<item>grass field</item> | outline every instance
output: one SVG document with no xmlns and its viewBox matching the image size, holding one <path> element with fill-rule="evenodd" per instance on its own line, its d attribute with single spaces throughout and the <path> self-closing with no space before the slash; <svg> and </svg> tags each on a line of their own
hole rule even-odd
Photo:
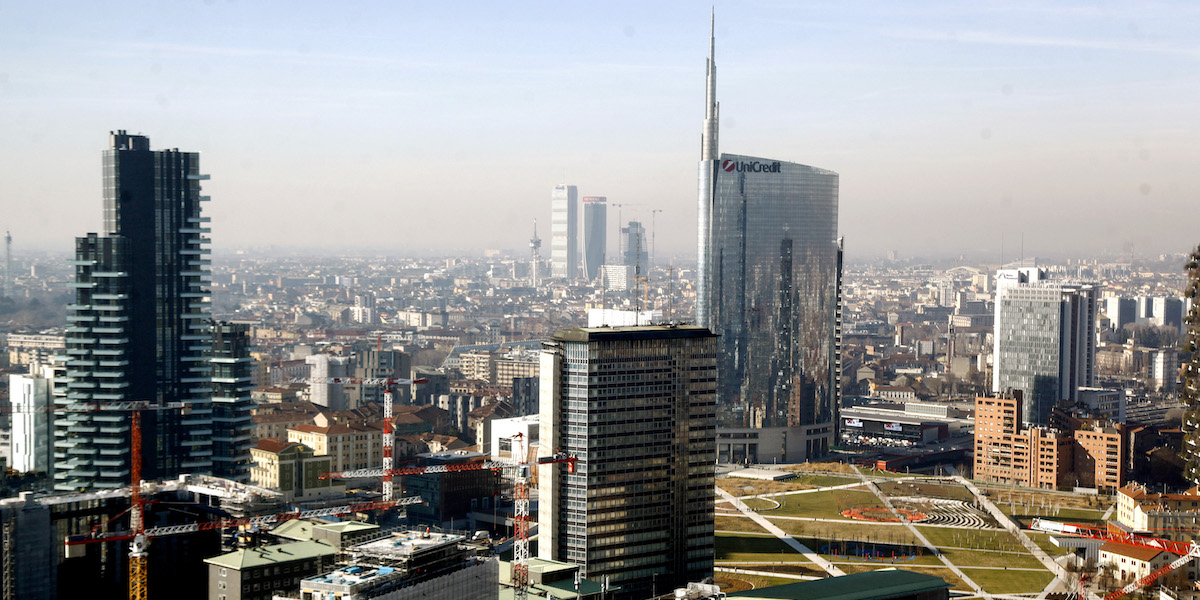
<svg viewBox="0 0 1200 600">
<path fill-rule="evenodd" d="M 1044 569 L 1044 565 L 1032 555 L 1024 552 L 1001 552 L 974 550 L 943 549 L 942 551 L 952 563 L 960 567 L 965 568 L 970 566 L 983 567 L 1001 567 L 1039 569 Z"/>
<path fill-rule="evenodd" d="M 851 465 L 845 463 L 835 462 L 813 462 L 785 467 L 786 470 L 793 471 L 811 473 L 834 473 L 851 475 L 857 478 L 857 475 Z"/>
<path fill-rule="evenodd" d="M 776 509 L 767 512 L 766 516 L 792 516 L 818 518 L 842 519 L 841 512 L 852 507 L 882 506 L 874 494 L 865 491 L 847 490 L 833 490 L 806 494 L 775 497 L 782 505 Z"/>
<path fill-rule="evenodd" d="M 1008 594 L 1040 592 L 1055 577 L 1048 571 L 1024 571 L 985 569 L 974 569 L 963 566 L 962 570 L 966 576 L 972 579 L 986 591 L 995 594 Z"/>
<path fill-rule="evenodd" d="M 793 579 L 748 575 L 737 573 L 718 572 L 714 574 L 714 581 L 724 593 L 731 593 L 797 582 Z"/>
<path fill-rule="evenodd" d="M 767 534 L 766 530 L 749 518 L 736 516 L 727 516 L 719 514 L 715 518 L 715 529 L 719 531 L 732 531 Z"/>
<path fill-rule="evenodd" d="M 749 562 L 755 561 L 772 562 L 809 562 L 804 556 L 796 552 L 782 541 L 774 537 L 756 536 L 737 536 L 722 533 L 716 535 L 715 543 L 716 561 L 726 561 Z"/>
<path fill-rule="evenodd" d="M 787 533 L 796 537 L 823 540 L 846 540 L 873 541 L 890 544 L 917 544 L 917 540 L 905 527 L 894 525 L 882 525 L 851 521 L 843 523 L 779 520 L 771 521 Z"/>
<path fill-rule="evenodd" d="M 970 502 L 974 499 L 973 495 L 964 487 L 960 485 L 931 483 L 916 481 L 906 481 L 900 480 L 879 482 L 877 485 L 884 494 L 890 497 L 905 496 L 918 496 L 962 500 Z"/>
<path fill-rule="evenodd" d="M 918 527 L 919 531 L 936 547 L 949 547 L 988 550 L 1001 550 L 1019 552 L 1024 552 L 1022 544 L 1006 531 L 996 530 L 982 530 L 959 528 L 935 527 Z"/>
</svg>

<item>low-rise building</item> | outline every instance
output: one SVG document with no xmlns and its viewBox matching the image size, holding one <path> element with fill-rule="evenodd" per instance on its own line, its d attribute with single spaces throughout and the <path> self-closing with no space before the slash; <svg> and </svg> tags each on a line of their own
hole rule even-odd
<svg viewBox="0 0 1200 600">
<path fill-rule="evenodd" d="M 306 500 L 345 495 L 345 486 L 332 479 L 322 479 L 323 474 L 333 471 L 331 458 L 327 456 L 316 456 L 312 448 L 298 442 L 287 442 L 276 439 L 269 438 L 259 440 L 257 445 L 251 449 L 251 480 L 255 485 L 280 491 L 286 500 Z"/>
<path fill-rule="evenodd" d="M 323 427 L 313 424 L 296 425 L 287 430 L 287 441 L 292 442 L 299 442 L 313 449 L 315 455 L 331 457 L 333 471 L 343 471 L 356 469 L 380 467 L 382 463 L 382 430 L 373 426 L 354 424 L 337 424 Z"/>
<path fill-rule="evenodd" d="M 1099 552 L 1099 565 L 1107 565 L 1113 569 L 1113 574 L 1120 583 L 1124 584 L 1147 576 L 1172 562 L 1178 557 L 1170 552 L 1160 549 L 1126 544 L 1110 541 L 1101 546 Z M 1194 578 L 1195 566 L 1181 568 L 1173 576 L 1177 578 L 1190 575 Z"/>
<path fill-rule="evenodd" d="M 1132 483 L 1119 488 L 1117 495 L 1116 523 L 1125 530 L 1147 533 L 1152 536 L 1181 541 L 1200 541 L 1200 487 L 1194 487 L 1182 493 L 1161 493 L 1150 491 L 1144 484 Z"/>
<path fill-rule="evenodd" d="M 208 567 L 208 587 L 210 600 L 270 600 L 273 595 L 299 591 L 302 579 L 325 571 L 333 562 L 337 549 L 321 542 L 313 541 L 303 541 L 253 548 L 245 548 L 204 560 Z"/>
</svg>

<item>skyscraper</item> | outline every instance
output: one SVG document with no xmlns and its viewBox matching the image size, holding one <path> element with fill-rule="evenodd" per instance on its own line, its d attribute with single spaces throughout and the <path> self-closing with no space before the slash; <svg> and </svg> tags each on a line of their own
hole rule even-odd
<svg viewBox="0 0 1200 600">
<path fill-rule="evenodd" d="M 148 411 L 143 414 L 142 455 L 144 478 L 151 479 L 187 472 L 213 471 L 211 332 L 209 320 L 208 217 L 201 217 L 201 203 L 209 198 L 200 194 L 199 154 L 172 150 L 151 151 L 149 138 L 120 131 L 110 134 L 111 147 L 103 155 L 103 232 L 76 239 L 74 303 L 69 306 L 67 344 L 67 390 L 64 408 L 124 401 L 147 401 L 152 404 L 183 403 L 187 411 Z M 127 412 L 75 412 L 58 414 L 55 423 L 55 490 L 73 490 L 120 487 L 129 484 L 131 415 Z"/>
<path fill-rule="evenodd" d="M 837 239 L 838 174 L 823 169 L 765 158 L 717 153 L 718 107 L 715 96 L 714 39 L 710 36 L 706 114 L 702 136 L 702 154 L 699 166 L 697 322 L 721 336 L 720 416 L 724 425 L 757 427 L 780 426 L 798 428 L 795 434 L 804 436 L 805 457 L 788 458 L 796 461 L 826 453 L 834 438 L 838 396 L 837 347 L 841 247 Z"/>
<path fill-rule="evenodd" d="M 621 228 L 621 240 L 622 264 L 630 268 L 633 277 L 645 277 L 649 271 L 648 242 L 644 226 L 639 221 L 629 221 L 627 225 Z"/>
<path fill-rule="evenodd" d="M 1043 270 L 1025 269 L 1020 271 L 998 270 L 994 328 L 993 393 L 1020 390 L 1024 395 L 1022 421 L 1033 426 L 1048 426 L 1051 410 L 1061 402 L 1074 403 L 1078 398 L 1078 388 L 1093 386 L 1095 382 L 1096 320 L 1098 309 L 1098 286 L 1045 280 Z"/>
<path fill-rule="evenodd" d="M 605 197 L 583 197 L 583 219 L 584 237 L 583 241 L 584 255 L 584 268 L 583 277 L 589 282 L 594 282 L 600 273 L 600 267 L 605 263 L 607 232 L 607 206 Z"/>
<path fill-rule="evenodd" d="M 622 586 L 618 597 L 646 599 L 656 585 L 659 594 L 712 575 L 713 569 L 717 338 L 705 328 L 694 326 L 643 326 L 614 328 L 582 328 L 560 331 L 544 344 L 541 359 L 541 448 L 556 448 L 579 459 L 572 473 L 559 464 L 540 467 L 538 556 L 580 564 L 588 578 Z"/>
<path fill-rule="evenodd" d="M 552 192 L 551 201 L 551 277 L 574 280 L 578 274 L 577 200 L 578 196 L 576 185 L 557 185 Z"/>
<path fill-rule="evenodd" d="M 210 356 L 212 367 L 212 409 L 213 475 L 243 482 L 250 479 L 252 436 L 254 427 L 251 412 L 255 404 L 250 394 L 254 387 L 254 364 L 250 354 L 251 338 L 248 325 L 219 322 L 212 325 L 212 348 Z"/>
</svg>

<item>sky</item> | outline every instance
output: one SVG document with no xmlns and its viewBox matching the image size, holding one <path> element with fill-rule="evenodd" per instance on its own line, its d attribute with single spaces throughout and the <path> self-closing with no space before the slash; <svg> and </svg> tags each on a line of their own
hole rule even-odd
<svg viewBox="0 0 1200 600">
<path fill-rule="evenodd" d="M 272 248 L 304 253 L 365 251 L 409 255 L 526 248 L 536 218 L 547 255 L 550 190 L 558 183 L 577 184 L 581 196 L 608 196 L 612 249 L 617 219 L 652 221 L 656 256 L 695 255 L 697 178 L 710 4 L 682 2 L 248 2 L 244 1 L 38 2 L 0 0 L 0 227 L 12 231 L 14 247 L 70 252 L 74 238 L 101 227 L 100 156 L 113 129 L 148 135 L 153 147 L 200 151 L 215 253 Z M 1189 251 L 1200 241 L 1200 2 L 776 2 L 716 2 L 717 93 L 721 106 L 721 150 L 817 166 L 840 173 L 840 227 L 850 261 L 895 252 L 901 257 L 1144 256 Z"/>
</svg>

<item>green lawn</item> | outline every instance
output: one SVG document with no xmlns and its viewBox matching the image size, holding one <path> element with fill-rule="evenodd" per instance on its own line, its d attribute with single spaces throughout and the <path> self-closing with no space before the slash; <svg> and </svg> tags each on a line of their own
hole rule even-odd
<svg viewBox="0 0 1200 600">
<path fill-rule="evenodd" d="M 1024 553 L 945 549 L 941 550 L 951 562 L 960 567 L 976 566 L 983 567 L 1001 567 L 1043 569 L 1044 565 L 1031 554 Z"/>
<path fill-rule="evenodd" d="M 852 507 L 877 506 L 883 506 L 872 492 L 849 490 L 832 490 L 816 493 L 781 496 L 774 498 L 782 504 L 778 509 L 769 511 L 769 516 L 791 516 L 842 519 L 841 512 Z"/>
<path fill-rule="evenodd" d="M 952 485 L 912 481 L 882 481 L 877 484 L 881 491 L 890 497 L 899 496 L 916 496 L 942 498 L 961 500 L 971 502 L 974 496 L 966 488 L 959 485 Z"/>
<path fill-rule="evenodd" d="M 848 477 L 825 475 L 800 475 L 793 479 L 788 481 L 809 485 L 816 487 L 829 487 L 861 482 L 861 479 L 857 477 Z"/>
<path fill-rule="evenodd" d="M 1053 574 L 1048 571 L 1040 571 L 1042 572 L 1006 570 L 961 568 L 965 575 L 973 580 L 989 593 L 1000 594 L 1032 593 L 1042 591 L 1053 578 Z"/>
<path fill-rule="evenodd" d="M 775 537 L 757 536 L 739 536 L 721 533 L 716 535 L 715 546 L 715 557 L 717 561 L 728 561 L 747 562 L 752 561 L 775 562 L 810 562 L 802 555 L 797 553 L 783 542 Z"/>
<path fill-rule="evenodd" d="M 716 572 L 714 576 L 715 581 L 720 587 L 722 592 L 729 593 L 779 585 L 794 583 L 799 580 L 792 579 L 739 574 L 740 573 Z"/>
<path fill-rule="evenodd" d="M 752 510 L 759 511 L 775 509 L 777 506 L 777 501 L 767 500 L 769 499 L 751 498 L 741 500 L 745 505 Z"/>
<path fill-rule="evenodd" d="M 1023 546 L 1008 531 L 998 530 L 982 530 L 963 528 L 931 527 L 918 527 L 919 531 L 936 547 L 953 547 L 973 549 L 1023 551 Z"/>
<path fill-rule="evenodd" d="M 826 540 L 834 539 L 857 540 L 874 540 L 881 543 L 904 544 L 916 544 L 917 540 L 905 527 L 894 525 L 881 525 L 857 521 L 829 522 L 798 521 L 774 518 L 771 522 L 787 533 L 796 537 Z"/>
</svg>

